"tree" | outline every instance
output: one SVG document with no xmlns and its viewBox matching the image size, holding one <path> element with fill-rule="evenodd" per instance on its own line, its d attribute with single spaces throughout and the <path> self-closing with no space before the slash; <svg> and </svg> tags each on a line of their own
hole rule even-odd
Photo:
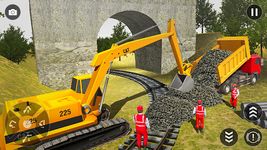
<svg viewBox="0 0 267 150">
<path fill-rule="evenodd" d="M 31 37 L 31 42 L 28 43 L 30 44 L 28 44 L 30 48 L 29 53 L 33 56 L 35 56 L 35 46 L 33 41 L 34 41 L 33 37 Z"/>
<path fill-rule="evenodd" d="M 23 33 L 18 26 L 16 29 L 14 26 L 10 26 L 7 30 L 0 34 L 0 55 L 1 55 L 10 60 L 18 64 L 25 59 L 27 54 L 29 51 L 30 47 L 26 38 L 24 38 Z"/>
<path fill-rule="evenodd" d="M 111 34 L 113 41 L 113 42 L 117 42 L 126 38 L 130 35 L 128 34 L 130 33 L 126 32 L 125 27 L 126 26 L 121 23 L 123 22 L 119 22 L 118 24 L 113 27 L 113 34 Z"/>
<path fill-rule="evenodd" d="M 196 13 L 196 28 L 199 29 L 197 28 L 201 27 L 201 31 L 202 33 L 204 32 L 204 28 L 209 28 L 209 26 L 211 26 L 214 22 L 215 20 L 216 22 L 216 11 L 212 9 L 213 6 L 214 5 L 205 0 L 197 0 Z"/>
<path fill-rule="evenodd" d="M 108 49 L 112 46 L 112 44 L 120 41 L 128 37 L 129 37 L 130 34 L 125 30 L 125 25 L 123 25 L 120 21 L 117 25 L 113 26 L 113 32 L 110 37 L 103 38 L 101 37 L 97 39 L 97 44 L 98 50 L 96 51 L 101 52 Z"/>
<path fill-rule="evenodd" d="M 217 16 L 215 20 L 214 18 L 214 22 L 213 20 L 210 25 L 207 27 L 206 26 L 206 31 L 209 32 L 219 32 L 223 33 L 225 29 L 224 28 L 221 18 L 221 14 L 217 14 L 216 16 Z"/>
<path fill-rule="evenodd" d="M 222 2 L 221 13 L 217 15 L 217 20 L 207 28 L 208 31 L 215 32 L 221 32 L 225 35 L 230 36 L 244 35 L 248 35 L 250 43 L 250 48 L 253 54 L 255 49 L 259 46 L 261 39 L 261 35 L 263 39 L 263 46 L 266 47 L 267 45 L 267 19 L 264 13 L 262 17 L 261 18 L 257 20 L 253 20 L 249 19 L 246 13 L 246 11 L 249 5 L 251 5 L 251 2 L 260 6 L 261 6 L 262 10 L 267 10 L 267 1 L 265 0 L 252 0 L 254 1 L 244 0 L 223 0 Z"/>
<path fill-rule="evenodd" d="M 97 39 L 97 45 L 98 49 L 97 47 L 97 52 L 101 52 L 110 48 L 113 43 L 113 39 L 108 37 L 103 38 L 101 37 Z"/>
<path fill-rule="evenodd" d="M 224 28 L 222 29 L 225 31 L 223 31 L 225 35 L 229 35 L 233 36 L 238 35 L 242 35 L 246 32 L 246 28 L 248 27 L 251 22 L 247 16 L 246 13 L 247 8 L 249 5 L 249 4 L 248 0 L 223 0 L 222 3 L 221 9 L 222 13 L 220 15 L 221 22 Z"/>
<path fill-rule="evenodd" d="M 263 15 L 259 19 L 251 21 L 251 24 L 247 27 L 246 32 L 246 33 L 249 37 L 251 50 L 254 52 L 254 50 L 260 46 L 261 37 L 262 37 L 262 41 L 263 47 L 267 47 L 267 16 L 263 13 Z M 265 0 L 254 0 L 254 3 L 258 5 L 262 8 L 262 9 L 264 13 L 264 10 L 267 10 L 267 1 Z"/>
<path fill-rule="evenodd" d="M 0 13 L 0 17 L 4 17 L 4 15 L 1 11 Z"/>
</svg>

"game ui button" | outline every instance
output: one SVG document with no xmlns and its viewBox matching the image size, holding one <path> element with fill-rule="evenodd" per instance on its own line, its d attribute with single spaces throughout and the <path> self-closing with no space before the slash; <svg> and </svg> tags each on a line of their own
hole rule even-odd
<svg viewBox="0 0 267 150">
<path fill-rule="evenodd" d="M 19 7 L 17 5 L 13 4 L 9 5 L 8 5 L 5 10 L 5 15 L 8 19 L 13 20 L 17 19 L 20 15 L 21 12 Z"/>
<path fill-rule="evenodd" d="M 262 10 L 260 6 L 256 5 L 250 5 L 247 9 L 247 16 L 251 19 L 255 20 L 260 18 L 262 14 Z"/>
<path fill-rule="evenodd" d="M 247 105 L 244 110 L 245 118 L 250 121 L 254 122 L 258 120 L 261 116 L 262 114 L 262 110 L 260 106 L 258 104 L 254 103 L 251 103 Z"/>
<path fill-rule="evenodd" d="M 248 130 L 247 130 L 245 134 L 244 133 L 244 138 L 247 144 L 251 146 L 255 146 L 259 144 L 260 143 L 262 139 L 262 135 L 260 131 L 258 129 L 252 128 Z"/>
<path fill-rule="evenodd" d="M 227 146 L 231 146 L 235 144 L 236 143 L 238 139 L 238 135 L 236 131 L 235 130 L 231 128 L 226 128 L 228 129 L 225 129 L 222 131 L 220 135 L 220 139 L 222 143 L 223 144 Z"/>
</svg>

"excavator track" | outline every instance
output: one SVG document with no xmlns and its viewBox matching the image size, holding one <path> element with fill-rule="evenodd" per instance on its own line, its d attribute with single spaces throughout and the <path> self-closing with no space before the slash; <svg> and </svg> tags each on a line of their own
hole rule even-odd
<svg viewBox="0 0 267 150">
<path fill-rule="evenodd" d="M 21 150 L 35 149 L 36 150 L 50 150 L 54 149 L 63 150 L 72 150 L 89 149 L 96 146 L 118 138 L 129 133 L 131 130 L 128 122 L 125 120 L 121 118 L 115 118 L 117 119 L 112 119 L 104 121 L 102 121 L 98 124 L 97 125 L 81 129 L 74 132 L 68 133 L 65 134 L 52 139 L 38 143 L 35 145 L 33 145 L 21 148 Z"/>
</svg>

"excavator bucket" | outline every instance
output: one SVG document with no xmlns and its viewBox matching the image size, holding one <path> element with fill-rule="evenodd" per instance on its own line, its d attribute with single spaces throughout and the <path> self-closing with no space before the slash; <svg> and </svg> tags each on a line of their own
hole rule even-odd
<svg viewBox="0 0 267 150">
<path fill-rule="evenodd" d="M 190 77 L 186 75 L 182 75 L 177 73 L 172 81 L 170 85 L 170 88 L 176 89 L 181 91 L 184 92 L 189 92 L 194 86 L 194 80 Z"/>
</svg>

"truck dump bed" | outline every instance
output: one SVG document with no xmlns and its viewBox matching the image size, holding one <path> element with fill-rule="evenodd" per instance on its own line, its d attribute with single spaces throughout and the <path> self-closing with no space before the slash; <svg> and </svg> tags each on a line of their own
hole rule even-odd
<svg viewBox="0 0 267 150">
<path fill-rule="evenodd" d="M 221 84 L 225 81 L 234 73 L 251 57 L 250 54 L 249 44 L 248 37 L 246 36 L 240 36 L 236 37 L 224 37 L 217 40 L 217 45 L 212 49 L 215 49 L 228 50 L 232 52 L 232 54 L 219 64 L 217 69 L 219 82 Z"/>
</svg>

